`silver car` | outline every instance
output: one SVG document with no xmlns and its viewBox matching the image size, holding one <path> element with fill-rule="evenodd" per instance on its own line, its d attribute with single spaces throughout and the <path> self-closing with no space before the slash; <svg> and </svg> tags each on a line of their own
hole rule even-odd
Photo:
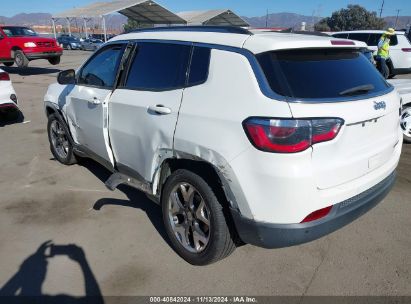
<svg viewBox="0 0 411 304">
<path fill-rule="evenodd" d="M 85 39 L 81 44 L 81 49 L 84 50 L 89 50 L 94 51 L 98 49 L 104 43 L 102 40 L 96 39 Z"/>
</svg>

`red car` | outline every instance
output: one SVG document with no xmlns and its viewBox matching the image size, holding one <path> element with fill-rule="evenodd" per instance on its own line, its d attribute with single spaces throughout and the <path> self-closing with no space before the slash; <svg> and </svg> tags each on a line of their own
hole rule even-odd
<svg viewBox="0 0 411 304">
<path fill-rule="evenodd" d="M 39 37 L 35 31 L 27 27 L 19 26 L 0 26 L 0 61 L 6 66 L 12 66 L 15 62 L 18 67 L 27 67 L 30 61 L 38 59 L 47 59 L 52 65 L 56 65 L 60 63 L 60 58 L 63 52 L 63 50 L 57 43 L 55 39 Z"/>
</svg>

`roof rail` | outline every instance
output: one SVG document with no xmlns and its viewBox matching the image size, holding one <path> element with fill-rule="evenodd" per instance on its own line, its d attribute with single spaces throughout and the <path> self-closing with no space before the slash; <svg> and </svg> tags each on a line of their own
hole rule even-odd
<svg viewBox="0 0 411 304">
<path fill-rule="evenodd" d="M 224 33 L 243 34 L 250 35 L 254 35 L 246 29 L 240 27 L 230 26 L 171 26 L 169 27 L 162 27 L 146 28 L 133 30 L 128 33 L 149 32 L 169 32 L 173 31 L 186 32 L 205 32 Z"/>
<path fill-rule="evenodd" d="M 330 35 L 317 31 L 309 31 L 293 30 L 293 28 L 291 28 L 284 30 L 278 32 L 280 33 L 291 33 L 304 35 L 319 36 L 330 37 Z"/>
</svg>

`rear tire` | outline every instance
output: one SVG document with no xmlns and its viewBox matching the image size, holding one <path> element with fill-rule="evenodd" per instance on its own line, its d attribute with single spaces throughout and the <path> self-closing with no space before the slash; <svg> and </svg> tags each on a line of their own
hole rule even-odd
<svg viewBox="0 0 411 304">
<path fill-rule="evenodd" d="M 189 263 L 195 265 L 206 265 L 214 263 L 230 255 L 236 248 L 226 221 L 222 205 L 218 200 L 216 195 L 204 179 L 190 171 L 181 169 L 174 172 L 167 180 L 163 190 L 161 200 L 164 225 L 169 238 L 175 251 L 185 260 Z"/>
<path fill-rule="evenodd" d="M 404 107 L 403 105 L 400 121 L 400 126 L 403 133 L 403 141 L 406 143 L 411 143 L 411 105 L 405 105 Z"/>
<path fill-rule="evenodd" d="M 65 165 L 72 165 L 78 162 L 76 158 L 73 150 L 73 146 L 69 139 L 68 131 L 67 127 L 64 122 L 61 121 L 56 114 L 51 114 L 48 118 L 48 123 L 47 128 L 49 141 L 50 145 L 50 149 L 52 153 L 56 160 Z"/>
<path fill-rule="evenodd" d="M 14 65 L 14 62 L 3 62 L 3 63 L 6 67 L 10 67 Z"/>
<path fill-rule="evenodd" d="M 53 65 L 57 65 L 60 64 L 61 58 L 62 57 L 56 57 L 48 59 L 49 63 Z"/>
<path fill-rule="evenodd" d="M 21 50 L 17 50 L 14 55 L 15 57 L 15 61 L 16 65 L 20 68 L 24 68 L 28 66 L 29 62 L 29 61 L 25 55 Z"/>
</svg>

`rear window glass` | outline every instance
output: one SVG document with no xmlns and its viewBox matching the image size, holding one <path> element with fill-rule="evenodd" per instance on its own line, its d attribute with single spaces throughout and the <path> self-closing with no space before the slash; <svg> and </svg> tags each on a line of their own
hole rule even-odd
<svg viewBox="0 0 411 304">
<path fill-rule="evenodd" d="M 299 49 L 264 53 L 257 56 L 259 62 L 273 91 L 283 96 L 298 98 L 311 98 L 315 99 L 328 98 L 334 98 L 373 93 L 377 93 L 386 90 L 389 86 L 376 69 L 362 53 L 358 50 L 336 49 L 320 49 L 310 50 Z"/>
</svg>

